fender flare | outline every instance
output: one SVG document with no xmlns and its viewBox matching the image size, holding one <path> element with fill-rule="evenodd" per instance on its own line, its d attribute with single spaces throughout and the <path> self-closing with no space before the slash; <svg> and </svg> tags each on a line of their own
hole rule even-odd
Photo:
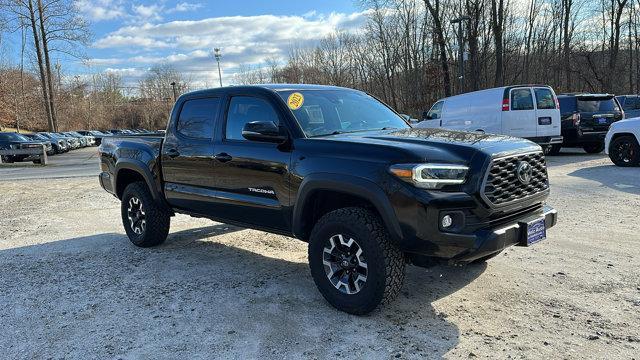
<svg viewBox="0 0 640 360">
<path fill-rule="evenodd" d="M 155 179 L 151 171 L 146 164 L 139 160 L 131 159 L 119 159 L 116 165 L 114 180 L 113 184 L 114 186 L 114 191 L 117 191 L 118 177 L 121 170 L 131 170 L 136 172 L 140 174 L 144 179 L 149 189 L 154 200 L 159 203 L 164 204 L 164 199 L 157 186 L 154 180 Z"/>
<path fill-rule="evenodd" d="M 374 206 L 394 241 L 398 241 L 402 239 L 402 232 L 393 207 L 386 194 L 380 186 L 369 180 L 359 177 L 344 174 L 324 173 L 314 173 L 305 177 L 299 188 L 297 199 L 293 211 L 293 224 L 292 228 L 294 236 L 300 239 L 305 239 L 304 228 L 305 224 L 302 218 L 305 207 L 313 192 L 320 190 L 326 190 L 339 192 L 357 196 L 367 200 Z"/>
</svg>

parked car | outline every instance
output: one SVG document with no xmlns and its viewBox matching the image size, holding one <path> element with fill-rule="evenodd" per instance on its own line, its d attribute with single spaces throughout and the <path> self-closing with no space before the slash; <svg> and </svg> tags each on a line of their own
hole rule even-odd
<svg viewBox="0 0 640 360">
<path fill-rule="evenodd" d="M 89 143 L 87 138 L 83 136 L 78 133 L 70 132 L 63 132 L 62 134 L 69 137 L 77 139 L 79 142 L 79 147 L 83 148 L 89 146 Z"/>
<path fill-rule="evenodd" d="M 640 117 L 640 96 L 636 95 L 621 95 L 616 97 L 625 114 L 625 118 L 633 118 Z"/>
<path fill-rule="evenodd" d="M 588 153 L 593 154 L 602 152 L 605 148 L 604 141 L 605 136 L 611 124 L 624 118 L 625 115 L 614 95 L 610 94 L 597 94 L 578 93 L 574 94 L 562 94 L 558 96 L 560 107 L 562 122 L 562 129 L 563 141 L 562 145 L 554 145 L 550 154 L 555 154 L 559 153 L 562 147 L 581 147 Z"/>
<path fill-rule="evenodd" d="M 26 134 L 20 134 L 22 135 L 33 141 L 37 141 L 42 143 L 46 145 L 47 147 L 47 155 L 53 155 L 59 153 L 58 151 L 59 145 L 56 141 L 51 140 L 39 134 L 35 133 L 28 134 L 24 133 Z"/>
<path fill-rule="evenodd" d="M 364 314 L 395 297 L 401 290 L 406 262 L 425 267 L 439 260 L 457 264 L 487 260 L 511 245 L 529 246 L 545 238 L 547 229 L 556 224 L 556 211 L 544 203 L 550 190 L 542 148 L 528 140 L 505 136 L 445 130 L 412 128 L 387 105 L 360 91 L 337 87 L 295 84 L 228 87 L 199 91 L 178 98 L 165 135 L 131 135 L 105 138 L 99 149 L 102 171 L 99 177 L 101 187 L 121 200 L 122 223 L 130 240 L 139 247 L 159 246 L 167 237 L 173 213 L 184 213 L 294 237 L 309 242 L 309 269 L 318 288 L 329 304 L 349 313 Z"/>
<path fill-rule="evenodd" d="M 55 148 L 58 153 L 65 153 L 72 149 L 71 148 L 67 138 L 54 133 L 51 133 L 41 132 L 37 134 L 52 141 L 52 144 L 56 144 L 57 146 Z"/>
<path fill-rule="evenodd" d="M 74 150 L 83 147 L 83 143 L 82 143 L 81 139 L 78 138 L 74 136 L 72 136 L 62 132 L 61 132 L 56 133 L 56 134 L 63 137 L 67 140 L 70 145 L 71 149 Z"/>
<path fill-rule="evenodd" d="M 532 141 L 542 146 L 547 151 L 551 149 L 551 145 L 562 143 L 560 124 L 560 114 L 555 93 L 551 87 L 546 85 L 516 85 L 476 91 L 442 99 L 435 103 L 427 113 L 423 115 L 423 120 L 415 126 L 421 128 L 444 128 L 456 130 L 501 134 L 524 138 Z"/>
<path fill-rule="evenodd" d="M 609 129 L 605 138 L 605 151 L 609 156 L 613 163 L 621 167 L 640 166 L 640 117 L 639 117 L 619 121 L 612 124 Z"/>
<path fill-rule="evenodd" d="M 26 137 L 21 134 L 13 132 L 0 132 L 0 150 L 24 149 L 35 148 L 42 148 L 43 142 L 39 141 L 34 141 Z M 30 158 L 30 155 L 2 155 L 2 161 L 8 163 L 16 162 L 20 162 Z M 47 151 L 50 151 L 50 148 L 47 148 Z"/>
<path fill-rule="evenodd" d="M 80 139 L 83 144 L 84 147 L 89 146 L 94 146 L 95 144 L 95 139 L 93 136 L 89 135 L 84 135 L 76 131 L 69 131 L 65 133 L 76 138 Z"/>
<path fill-rule="evenodd" d="M 77 131 L 77 132 L 85 136 L 89 136 L 93 137 L 95 146 L 99 146 L 100 145 L 103 138 L 107 136 L 111 136 L 112 134 L 103 133 L 103 132 L 96 130 L 90 131 L 85 130 Z"/>
</svg>

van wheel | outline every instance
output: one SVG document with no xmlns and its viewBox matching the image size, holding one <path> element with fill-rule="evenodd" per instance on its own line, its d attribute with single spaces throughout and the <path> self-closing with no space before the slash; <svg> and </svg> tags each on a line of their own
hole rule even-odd
<svg viewBox="0 0 640 360">
<path fill-rule="evenodd" d="M 558 144 L 553 144 L 555 145 L 551 145 L 545 148 L 545 155 L 551 156 L 555 156 L 559 155 L 560 151 L 561 151 L 562 145 Z"/>
<path fill-rule="evenodd" d="M 613 163 L 618 166 L 625 167 L 636 166 L 640 164 L 640 147 L 634 136 L 620 136 L 611 142 L 609 150 L 609 156 Z"/>
<path fill-rule="evenodd" d="M 586 144 L 582 147 L 587 153 L 591 154 L 595 154 L 599 153 L 603 151 L 605 147 L 604 143 L 589 143 L 591 144 Z"/>
<path fill-rule="evenodd" d="M 135 182 L 128 185 L 125 189 L 122 197 L 121 208 L 121 212 L 123 224 L 128 237 L 133 244 L 140 247 L 152 247 L 162 244 L 167 238 L 170 226 L 170 216 L 169 212 L 156 203 L 153 199 L 145 182 Z"/>
<path fill-rule="evenodd" d="M 309 264 L 311 273 L 315 283 L 323 297 L 333 306 L 339 310 L 356 315 L 368 314 L 380 305 L 388 303 L 397 297 L 404 279 L 405 255 L 391 241 L 390 236 L 378 216 L 366 209 L 353 207 L 335 210 L 325 215 L 317 222 L 312 231 L 309 242 Z"/>
</svg>

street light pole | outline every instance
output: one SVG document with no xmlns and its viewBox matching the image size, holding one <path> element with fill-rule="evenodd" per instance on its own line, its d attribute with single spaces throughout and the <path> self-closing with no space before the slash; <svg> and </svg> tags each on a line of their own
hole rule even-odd
<svg viewBox="0 0 640 360">
<path fill-rule="evenodd" d="M 458 30 L 459 64 L 458 77 L 460 85 L 459 93 L 464 93 L 465 90 L 464 85 L 464 46 L 463 23 L 465 21 L 470 21 L 471 19 L 469 16 L 465 15 L 458 18 L 451 20 L 451 24 L 458 24 Z"/>
<path fill-rule="evenodd" d="M 220 64 L 220 60 L 221 56 L 220 52 L 220 48 L 215 48 L 214 51 L 214 56 L 217 62 L 218 71 L 219 75 L 219 82 L 221 88 L 222 86 L 221 71 Z"/>
<path fill-rule="evenodd" d="M 177 100 L 177 93 L 176 84 L 177 86 L 176 82 L 172 82 L 170 85 L 172 86 L 174 100 L 174 104 Z"/>
</svg>

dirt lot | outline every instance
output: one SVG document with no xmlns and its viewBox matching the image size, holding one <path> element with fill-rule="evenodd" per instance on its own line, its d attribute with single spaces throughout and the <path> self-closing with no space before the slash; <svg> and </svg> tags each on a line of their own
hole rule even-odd
<svg viewBox="0 0 640 360">
<path fill-rule="evenodd" d="M 364 317 L 349 316 L 330 307 L 316 290 L 307 268 L 305 244 L 288 238 L 180 216 L 173 219 L 171 238 L 161 247 L 146 250 L 132 247 L 121 230 L 118 201 L 100 189 L 95 178 L 0 181 L 0 352 L 3 358 L 324 358 L 336 356 L 348 358 L 597 358 L 622 359 L 640 356 L 640 169 L 617 169 L 603 156 L 576 154 L 549 159 L 552 193 L 549 202 L 560 211 L 559 225 L 549 231 L 547 240 L 531 248 L 512 248 L 485 265 L 423 269 L 409 266 L 403 292 L 395 303 Z"/>
</svg>

